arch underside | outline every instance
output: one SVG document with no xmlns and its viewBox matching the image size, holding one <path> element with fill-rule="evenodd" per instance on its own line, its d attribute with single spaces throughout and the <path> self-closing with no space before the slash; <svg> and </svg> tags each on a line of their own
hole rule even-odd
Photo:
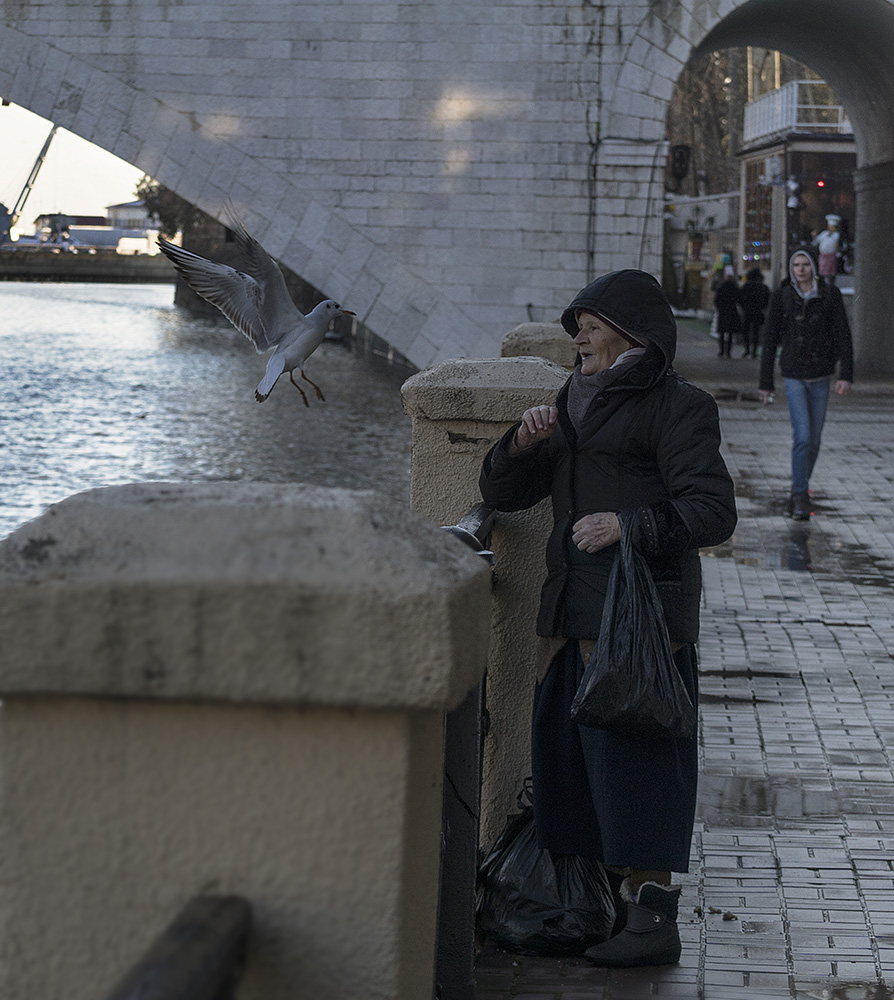
<svg viewBox="0 0 894 1000">
<path fill-rule="evenodd" d="M 778 0 L 747 0 L 712 29 L 695 49 L 695 55 L 719 49 L 751 45 L 781 50 L 813 68 L 831 85 L 843 103 L 854 126 L 858 160 L 861 167 L 894 160 L 894 130 L 891 117 L 894 99 L 894 6 L 886 0 L 849 0 L 846 5 L 837 0 L 815 0 L 800 6 Z"/>
</svg>

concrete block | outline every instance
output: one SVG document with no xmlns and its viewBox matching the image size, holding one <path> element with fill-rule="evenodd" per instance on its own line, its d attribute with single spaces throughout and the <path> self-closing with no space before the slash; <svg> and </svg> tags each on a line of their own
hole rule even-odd
<svg viewBox="0 0 894 1000">
<path fill-rule="evenodd" d="M 412 651 L 412 642 L 386 624 L 389 592 L 372 582 L 362 587 L 358 605 L 353 592 L 363 577 L 390 563 L 374 553 L 375 545 L 394 546 L 385 529 L 375 530 L 360 548 L 348 538 L 371 519 L 384 518 L 408 535 L 392 549 L 394 557 L 426 537 L 423 525 L 409 529 L 390 500 L 369 495 L 309 488 L 230 483 L 207 485 L 146 484 L 90 491 L 62 502 L 0 543 L 0 582 L 4 652 L 0 667 L 0 692 L 57 694 L 380 707 L 451 707 L 471 686 L 474 667 L 437 654 L 434 668 L 419 676 L 411 662 L 424 652 L 397 653 L 398 645 Z M 424 572 L 407 550 L 405 571 L 388 575 L 411 617 L 432 615 L 443 623 L 428 629 L 422 646 L 436 645 L 463 602 L 440 603 L 450 573 L 458 580 L 471 568 L 455 561 L 438 571 L 439 585 L 410 584 L 412 574 Z M 352 664 L 352 684 L 316 668 L 321 657 L 343 657 Z M 360 605 L 380 608 L 364 625 Z M 271 630 L 278 619 L 290 624 L 278 635 Z M 201 596 L 184 603 L 185 590 Z M 263 635 L 263 663 L 257 660 Z"/>
<path fill-rule="evenodd" d="M 477 556 L 431 523 L 374 493 L 292 486 L 222 483 L 205 485 L 144 484 L 91 491 L 62 502 L 0 542 L 0 691 L 4 712 L 0 743 L 6 774 L 0 793 L 0 995 L 11 1000 L 57 996 L 88 1000 L 106 993 L 182 906 L 200 892 L 235 893 L 250 900 L 255 918 L 240 1000 L 292 1000 L 297 986 L 322 1000 L 354 1000 L 357 996 L 415 1000 L 432 992 L 440 827 L 443 718 L 481 678 L 488 643 L 490 571 Z"/>
<path fill-rule="evenodd" d="M 577 352 L 573 339 L 559 323 L 523 323 L 510 330 L 503 338 L 501 344 L 501 357 L 524 357 L 537 356 L 542 357 L 568 370 L 572 370 Z"/>
<path fill-rule="evenodd" d="M 458 359 L 442 363 L 432 369 L 413 376 L 402 386 L 402 397 L 405 409 L 412 418 L 424 418 L 429 421 L 460 418 L 491 423 L 511 423 L 520 418 L 522 410 L 544 399 L 553 399 L 568 373 L 542 358 L 533 357 L 519 358 L 479 360 Z"/>
<path fill-rule="evenodd" d="M 414 509 L 442 523 L 455 523 L 480 497 L 477 485 L 481 462 L 493 443 L 532 405 L 551 404 L 568 374 L 566 370 L 538 356 L 497 359 L 447 361 L 411 377 L 402 388 L 403 405 L 413 421 L 413 461 L 411 473 L 411 502 Z M 510 573 L 500 576 L 494 595 L 492 640 L 488 670 L 488 704 L 492 728 L 486 740 L 481 812 L 481 841 L 489 846 L 512 808 L 523 777 L 530 773 L 528 737 L 533 683 L 534 622 L 542 574 L 542 548 L 552 520 L 547 503 L 530 511 L 499 515 L 491 543 L 497 555 L 498 566 L 513 567 Z M 478 348 L 489 349 L 483 339 Z"/>
</svg>

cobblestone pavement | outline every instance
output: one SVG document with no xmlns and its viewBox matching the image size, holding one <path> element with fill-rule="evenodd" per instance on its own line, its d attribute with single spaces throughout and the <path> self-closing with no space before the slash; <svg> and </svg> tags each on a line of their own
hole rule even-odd
<svg viewBox="0 0 894 1000">
<path fill-rule="evenodd" d="M 756 400 L 757 362 L 741 359 L 715 360 L 712 342 L 684 331 L 677 367 L 692 380 L 711 389 L 720 404 L 725 455 L 736 482 L 740 521 L 731 541 L 703 553 L 704 591 L 700 648 L 702 777 L 690 872 L 681 878 L 680 930 L 684 952 L 679 966 L 618 971 L 593 968 L 580 959 L 540 959 L 511 955 L 486 945 L 478 961 L 478 1000 L 644 1000 L 651 997 L 739 1000 L 745 996 L 837 1000 L 890 1000 L 894 995 L 894 763 L 894 384 L 858 384 L 849 398 L 832 398 L 821 454 L 812 480 L 813 517 L 803 524 L 784 517 L 783 502 L 788 490 L 790 431 L 783 391 L 771 407 Z"/>
</svg>

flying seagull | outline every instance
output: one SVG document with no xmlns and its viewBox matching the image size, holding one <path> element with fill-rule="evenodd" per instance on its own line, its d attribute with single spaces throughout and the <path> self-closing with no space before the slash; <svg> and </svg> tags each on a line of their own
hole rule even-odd
<svg viewBox="0 0 894 1000">
<path fill-rule="evenodd" d="M 305 375 L 304 367 L 308 358 L 322 342 L 332 320 L 341 315 L 356 315 L 331 299 L 323 300 L 306 317 L 294 305 L 278 265 L 246 230 L 238 219 L 232 218 L 229 223 L 243 260 L 244 271 L 202 257 L 159 237 L 157 241 L 160 250 L 170 259 L 189 286 L 221 311 L 236 328 L 253 343 L 259 354 L 273 350 L 263 378 L 256 388 L 255 397 L 259 403 L 266 400 L 280 376 L 288 372 L 291 383 L 299 390 L 306 407 L 309 403 L 303 388 L 294 380 L 293 371 L 298 369 L 302 378 L 313 387 L 318 399 L 326 400 L 320 387 Z"/>
</svg>

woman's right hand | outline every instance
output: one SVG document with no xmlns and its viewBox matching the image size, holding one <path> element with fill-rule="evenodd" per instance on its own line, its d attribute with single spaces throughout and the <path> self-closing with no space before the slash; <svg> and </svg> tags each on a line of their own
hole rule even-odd
<svg viewBox="0 0 894 1000">
<path fill-rule="evenodd" d="M 526 450 L 541 441 L 550 437 L 557 427 L 558 411 L 555 406 L 542 405 L 530 408 L 524 412 L 520 425 L 517 430 L 513 440 L 514 452 Z"/>
</svg>

